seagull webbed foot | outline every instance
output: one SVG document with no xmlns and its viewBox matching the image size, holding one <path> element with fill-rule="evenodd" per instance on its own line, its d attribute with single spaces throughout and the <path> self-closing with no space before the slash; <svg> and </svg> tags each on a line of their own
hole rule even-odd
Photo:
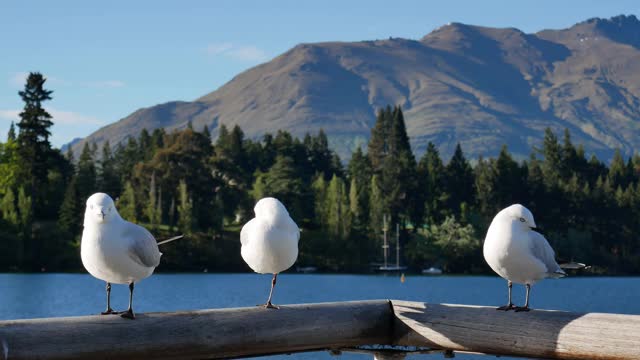
<svg viewBox="0 0 640 360">
<path fill-rule="evenodd" d="M 123 318 L 125 318 L 133 320 L 135 319 L 135 316 L 132 309 L 127 309 L 129 310 L 120 313 L 120 316 Z"/>
<path fill-rule="evenodd" d="M 267 304 L 261 305 L 265 308 L 272 309 L 280 309 L 280 307 L 276 305 L 274 305 L 270 302 L 265 303 Z"/>
<path fill-rule="evenodd" d="M 531 309 L 527 306 L 522 307 L 516 306 L 515 308 L 515 312 L 529 312 Z"/>
<path fill-rule="evenodd" d="M 511 303 L 497 308 L 496 309 L 496 310 L 503 311 L 507 311 L 516 309 L 516 306 L 515 308 L 514 304 Z"/>
<path fill-rule="evenodd" d="M 110 315 L 119 314 L 119 312 L 115 311 L 109 307 L 106 311 L 102 312 L 101 311 L 101 315 Z"/>
</svg>

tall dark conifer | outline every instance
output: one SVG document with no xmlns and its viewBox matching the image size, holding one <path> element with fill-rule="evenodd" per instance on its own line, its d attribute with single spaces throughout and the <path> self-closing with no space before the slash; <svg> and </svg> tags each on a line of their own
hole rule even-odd
<svg viewBox="0 0 640 360">
<path fill-rule="evenodd" d="M 7 137 L 7 141 L 12 141 L 16 140 L 16 135 L 15 131 L 14 122 L 11 122 Z"/>
<path fill-rule="evenodd" d="M 103 146 L 101 159 L 100 160 L 100 168 L 98 182 L 98 188 L 103 192 L 108 194 L 114 199 L 120 196 L 121 188 L 120 178 L 118 175 L 117 168 L 113 153 L 112 153 L 109 141 L 106 141 Z"/>
<path fill-rule="evenodd" d="M 430 223 L 437 224 L 441 223 L 444 219 L 442 212 L 442 204 L 445 198 L 445 190 L 444 186 L 445 168 L 437 148 L 432 142 L 429 142 L 425 153 L 418 164 L 418 177 L 421 188 L 419 191 L 421 193 L 424 204 L 425 217 Z"/>
<path fill-rule="evenodd" d="M 77 165 L 77 173 L 76 177 L 78 197 L 82 203 L 93 193 L 96 191 L 96 185 L 97 173 L 94 160 L 91 149 L 88 143 L 85 143 Z"/>
<path fill-rule="evenodd" d="M 19 131 L 17 139 L 22 173 L 21 182 L 25 190 L 32 198 L 31 213 L 36 217 L 40 217 L 44 213 L 46 200 L 44 196 L 47 190 L 49 166 L 48 162 L 51 152 L 51 145 L 49 141 L 50 128 L 53 124 L 51 115 L 43 108 L 43 103 L 51 98 L 52 91 L 46 90 L 44 86 L 46 79 L 41 73 L 29 73 L 24 89 L 18 93 L 25 104 L 18 123 Z"/>
<path fill-rule="evenodd" d="M 457 216 L 461 216 L 462 207 L 465 203 L 468 206 L 472 205 L 474 201 L 475 191 L 473 170 L 463 154 L 460 144 L 457 144 L 453 155 L 446 167 L 447 180 L 446 183 L 448 196 L 447 203 L 447 208 Z"/>
<path fill-rule="evenodd" d="M 389 152 L 388 143 L 389 130 L 392 114 L 391 109 L 389 106 L 385 109 L 380 109 L 378 112 L 375 125 L 371 130 L 371 135 L 369 140 L 367 153 L 369 157 L 370 162 L 375 173 L 380 173 L 384 159 Z"/>
</svg>

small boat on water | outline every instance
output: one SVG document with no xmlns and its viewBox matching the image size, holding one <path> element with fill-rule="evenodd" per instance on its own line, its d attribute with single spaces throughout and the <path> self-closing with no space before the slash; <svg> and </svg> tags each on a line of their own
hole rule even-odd
<svg viewBox="0 0 640 360">
<path fill-rule="evenodd" d="M 442 269 L 435 267 L 429 267 L 431 268 L 424 269 L 422 270 L 422 274 L 431 275 L 439 275 L 443 273 Z"/>
<path fill-rule="evenodd" d="M 386 272 L 392 272 L 403 271 L 407 270 L 407 267 L 406 266 L 402 266 L 392 265 L 390 266 L 380 266 L 376 269 L 377 271 Z"/>
</svg>

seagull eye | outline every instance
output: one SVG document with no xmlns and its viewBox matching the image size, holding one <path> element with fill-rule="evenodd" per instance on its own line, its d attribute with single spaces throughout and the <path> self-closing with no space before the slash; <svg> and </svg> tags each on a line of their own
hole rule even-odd
<svg viewBox="0 0 640 360">
<path fill-rule="evenodd" d="M 90 206 L 90 209 L 93 209 L 94 207 L 92 203 Z"/>
<path fill-rule="evenodd" d="M 522 222 L 526 222 L 526 220 L 522 217 L 521 217 L 518 219 Z"/>
</svg>

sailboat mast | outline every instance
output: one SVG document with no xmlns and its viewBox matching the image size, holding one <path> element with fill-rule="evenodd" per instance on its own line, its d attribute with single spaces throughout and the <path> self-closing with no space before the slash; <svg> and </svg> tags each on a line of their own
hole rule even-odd
<svg viewBox="0 0 640 360">
<path fill-rule="evenodd" d="M 399 232 L 399 225 L 397 222 L 396 227 L 396 267 L 399 268 L 400 266 L 400 251 Z"/>
<path fill-rule="evenodd" d="M 387 236 L 387 232 L 388 228 L 387 223 L 387 214 L 383 215 L 383 226 L 384 242 L 383 246 L 384 260 L 384 268 L 388 268 L 388 250 L 389 248 Z"/>
</svg>

